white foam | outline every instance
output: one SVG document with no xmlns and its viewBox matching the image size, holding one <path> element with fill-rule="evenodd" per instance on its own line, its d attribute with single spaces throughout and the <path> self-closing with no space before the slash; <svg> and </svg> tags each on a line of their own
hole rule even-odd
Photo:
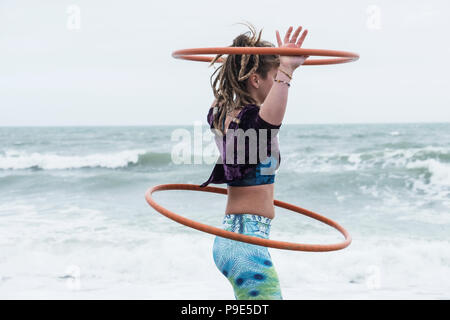
<svg viewBox="0 0 450 320">
<path fill-rule="evenodd" d="M 130 217 L 130 220 L 113 218 L 101 210 L 72 204 L 57 206 L 27 199 L 13 203 L 3 203 L 0 207 L 0 213 L 11 213 L 0 225 L 0 298 L 32 298 L 83 299 L 115 298 L 130 299 L 134 298 L 161 299 L 234 299 L 231 286 L 215 266 L 212 256 L 212 248 L 214 236 L 184 227 L 168 219 L 158 219 L 159 216 Z M 449 298 L 450 278 L 450 255 L 448 239 L 435 240 L 404 235 L 383 235 L 360 233 L 356 231 L 357 227 L 346 225 L 353 238 L 352 244 L 344 250 L 324 253 L 314 253 L 269 249 L 281 283 L 285 299 L 384 298 Z M 342 241 L 338 233 L 327 226 L 322 226 L 331 232 L 322 232 L 320 228 L 305 228 L 296 233 L 287 232 L 282 225 L 284 219 L 274 220 L 270 239 L 306 243 L 330 243 Z M 76 270 L 75 275 L 79 274 L 79 286 L 74 283 L 70 270 Z"/>
<path fill-rule="evenodd" d="M 419 160 L 412 162 L 407 163 L 406 168 L 426 168 L 431 174 L 430 183 L 434 184 L 438 184 L 442 186 L 450 186 L 450 163 L 442 163 L 434 159 L 427 159 L 425 160 Z"/>
<path fill-rule="evenodd" d="M 430 152 L 445 154 L 450 153 L 448 148 L 428 146 L 421 148 L 395 149 L 386 148 L 383 150 L 375 150 L 360 152 L 349 152 L 341 151 L 308 153 L 303 153 L 293 152 L 285 155 L 282 160 L 289 170 L 300 172 L 323 172 L 346 171 L 356 171 L 374 168 L 380 166 L 381 168 L 392 167 L 401 168 L 406 167 L 409 163 L 417 161 L 416 158 Z M 442 167 L 438 168 L 434 163 L 430 162 L 425 165 L 419 161 L 417 167 L 422 166 L 432 171 L 441 170 L 446 171 L 445 177 L 447 180 L 448 168 L 448 164 L 442 163 L 435 159 L 426 159 L 437 163 L 441 163 Z"/>
<path fill-rule="evenodd" d="M 214 265 L 212 254 L 212 236 L 195 231 L 181 234 L 163 234 L 143 230 L 136 232 L 119 233 L 115 235 L 118 241 L 94 245 L 95 234 L 90 235 L 92 242 L 62 243 L 57 241 L 28 243 L 23 240 L 17 244 L 8 246 L 0 254 L 0 265 L 1 275 L 0 298 L 15 298 L 100 299 L 104 298 L 141 299 L 234 299 L 231 285 Z M 285 299 L 336 299 L 371 298 L 375 297 L 391 299 L 406 298 L 433 298 L 448 299 L 450 284 L 450 258 L 447 241 L 431 241 L 424 239 L 370 236 L 354 233 L 352 244 L 344 250 L 324 253 L 314 253 L 269 249 L 280 280 Z M 79 287 L 70 285 L 72 280 L 67 274 L 67 270 L 74 267 L 79 271 Z M 317 234 L 313 236 L 316 243 L 327 243 L 327 238 Z M 289 240 L 302 243 L 302 236 L 292 235 Z M 273 233 L 272 238 L 277 240 L 282 234 Z"/>
<path fill-rule="evenodd" d="M 30 153 L 22 151 L 12 150 L 5 151 L 5 155 L 0 157 L 0 169 L 10 170 L 34 168 L 35 167 L 46 170 L 55 169 L 74 169 L 90 167 L 117 168 L 125 167 L 131 163 L 133 164 L 137 163 L 140 155 L 145 154 L 146 151 L 142 149 L 136 149 L 134 150 L 127 150 L 111 153 L 95 153 L 83 156 L 71 155 L 61 155 L 50 153 L 40 153 L 34 152 Z"/>
<path fill-rule="evenodd" d="M 445 225 L 450 224 L 450 215 L 445 212 L 425 211 L 423 210 L 418 212 L 410 212 L 406 214 L 398 216 L 394 219 L 401 221 L 416 221 L 424 223 L 440 225 Z"/>
</svg>

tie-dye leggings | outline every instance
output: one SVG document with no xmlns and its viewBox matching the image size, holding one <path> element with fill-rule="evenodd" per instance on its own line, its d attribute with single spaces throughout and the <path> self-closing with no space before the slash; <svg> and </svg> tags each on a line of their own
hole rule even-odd
<svg viewBox="0 0 450 320">
<path fill-rule="evenodd" d="M 278 277 L 272 261 L 267 247 L 242 242 L 216 236 L 213 246 L 213 255 L 214 261 L 219 270 L 230 282 L 233 288 L 235 297 L 238 300 L 262 299 L 269 300 L 282 299 L 281 291 Z M 226 214 L 223 221 L 223 229 L 230 231 L 252 236 L 268 239 L 269 237 L 271 219 L 260 215 L 243 213 L 244 214 Z"/>
</svg>

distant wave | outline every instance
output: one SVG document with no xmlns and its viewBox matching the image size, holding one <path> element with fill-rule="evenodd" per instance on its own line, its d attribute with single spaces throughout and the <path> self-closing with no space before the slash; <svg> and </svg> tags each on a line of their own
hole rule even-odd
<svg viewBox="0 0 450 320">
<path fill-rule="evenodd" d="M 304 139 L 303 138 L 315 139 L 332 140 L 340 139 L 340 137 L 336 135 L 318 134 L 299 134 L 295 136 L 298 138 Z"/>
<path fill-rule="evenodd" d="M 368 139 L 376 137 L 382 137 L 386 136 L 387 133 L 383 132 L 356 132 L 358 133 L 353 133 L 352 132 L 351 137 L 361 139 Z M 390 135 L 399 135 L 395 133 L 393 134 L 392 133 L 392 132 L 388 134 Z"/>
<path fill-rule="evenodd" d="M 50 170 L 78 169 L 83 168 L 104 168 L 113 169 L 130 167 L 135 166 L 159 166 L 171 163 L 171 153 L 161 153 L 151 152 L 141 149 L 134 150 L 127 150 L 110 153 L 96 153 L 85 155 L 61 155 L 50 153 L 43 153 L 20 151 L 10 150 L 3 152 L 0 156 L 0 170 L 16 170 L 27 169 Z"/>
<path fill-rule="evenodd" d="M 301 172 L 332 172 L 353 171 L 371 169 L 398 168 L 403 168 L 418 171 L 419 174 L 426 174 L 431 175 L 431 182 L 441 185 L 450 186 L 450 152 L 449 148 L 428 146 L 421 148 L 392 149 L 388 148 L 349 153 L 343 152 L 317 153 L 310 154 L 304 153 L 295 153 L 284 156 L 285 164 L 290 170 Z"/>
<path fill-rule="evenodd" d="M 447 188 L 450 187 L 450 163 L 442 163 L 433 159 L 428 159 L 426 160 L 419 160 L 412 162 L 408 163 L 406 167 L 409 169 L 417 169 L 421 171 L 421 173 L 425 174 L 430 173 L 431 175 L 429 179 L 430 183 L 436 185 L 446 186 Z"/>
</svg>

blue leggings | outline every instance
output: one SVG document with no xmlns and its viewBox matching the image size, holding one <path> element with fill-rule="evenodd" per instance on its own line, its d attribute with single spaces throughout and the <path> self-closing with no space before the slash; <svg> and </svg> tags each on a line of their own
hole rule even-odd
<svg viewBox="0 0 450 320">
<path fill-rule="evenodd" d="M 282 296 L 278 277 L 274 267 L 267 247 L 242 242 L 216 236 L 213 245 L 213 255 L 214 261 L 219 270 L 230 282 L 233 288 L 236 300 L 248 300 L 252 299 L 259 300 L 281 300 Z M 271 219 L 259 215 L 242 213 L 244 214 L 226 214 L 223 223 L 223 229 L 230 231 L 252 236 L 268 239 L 269 237 Z"/>
</svg>

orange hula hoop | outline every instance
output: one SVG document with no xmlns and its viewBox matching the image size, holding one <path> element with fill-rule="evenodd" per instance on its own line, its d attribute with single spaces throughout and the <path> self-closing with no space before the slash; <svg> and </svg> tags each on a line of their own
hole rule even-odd
<svg viewBox="0 0 450 320">
<path fill-rule="evenodd" d="M 322 222 L 338 230 L 346 238 L 343 242 L 335 244 L 304 244 L 266 239 L 253 236 L 249 236 L 225 230 L 188 219 L 177 214 L 161 206 L 154 201 L 152 197 L 153 193 L 158 191 L 173 190 L 187 190 L 208 192 L 222 194 L 227 194 L 228 189 L 208 186 L 204 187 L 200 187 L 196 185 L 188 184 L 165 184 L 155 186 L 147 190 L 145 194 L 146 201 L 157 211 L 167 217 L 183 225 L 208 233 L 230 239 L 257 245 L 281 249 L 299 251 L 320 252 L 340 250 L 345 248 L 351 243 L 352 239 L 350 235 L 342 226 L 330 219 L 313 212 L 291 204 L 274 199 L 274 205 L 283 208 L 305 215 Z"/>
<path fill-rule="evenodd" d="M 251 54 L 270 55 L 299 56 L 303 55 L 333 57 L 332 59 L 308 59 L 301 65 L 324 65 L 346 63 L 355 61 L 359 59 L 359 55 L 355 53 L 343 51 L 320 49 L 290 48 L 258 47 L 214 47 L 210 48 L 198 48 L 177 50 L 172 53 L 172 56 L 177 59 L 182 59 L 196 61 L 211 62 L 215 57 L 203 56 L 196 56 L 202 54 Z M 223 63 L 224 59 L 220 58 L 215 62 Z"/>
</svg>

